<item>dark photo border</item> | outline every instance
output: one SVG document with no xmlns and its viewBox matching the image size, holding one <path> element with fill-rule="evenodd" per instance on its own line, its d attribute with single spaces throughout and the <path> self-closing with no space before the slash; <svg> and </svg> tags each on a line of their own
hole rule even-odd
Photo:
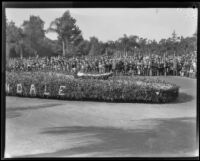
<svg viewBox="0 0 200 161">
<path fill-rule="evenodd" d="M 178 1 L 172 2 L 142 2 L 114 1 L 103 1 L 105 2 L 98 1 L 94 2 L 84 1 L 72 1 L 68 2 L 60 1 L 51 1 L 47 2 L 43 1 L 39 2 L 40 1 L 21 1 L 19 2 L 2 2 L 2 43 L 1 66 L 1 77 L 2 75 L 1 82 L 1 159 L 5 160 L 26 159 L 32 160 L 30 159 L 42 160 L 40 159 L 48 160 L 61 159 L 59 160 L 66 159 L 73 159 L 71 158 L 4 158 L 5 144 L 5 118 L 6 114 L 5 105 L 5 64 L 6 60 L 5 47 L 6 36 L 5 31 L 6 22 L 5 17 L 5 9 L 8 8 L 197 8 L 198 10 L 197 35 L 198 33 L 197 42 L 197 130 L 196 132 L 197 136 L 196 140 L 199 142 L 199 86 L 199 80 L 200 72 L 199 74 L 200 59 L 199 61 L 200 56 L 199 49 L 200 45 L 199 34 L 199 16 L 200 2 L 191 2 L 187 1 L 179 2 Z M 113 160 L 124 159 L 130 159 L 141 160 L 145 159 L 150 160 L 148 159 L 157 160 L 164 160 L 168 159 L 172 160 L 184 160 L 186 159 L 199 160 L 199 156 L 197 157 L 168 157 L 164 158 L 158 157 L 134 157 L 104 158 L 72 158 L 75 159 L 109 159 Z M 198 145 L 199 150 L 199 143 Z"/>
</svg>

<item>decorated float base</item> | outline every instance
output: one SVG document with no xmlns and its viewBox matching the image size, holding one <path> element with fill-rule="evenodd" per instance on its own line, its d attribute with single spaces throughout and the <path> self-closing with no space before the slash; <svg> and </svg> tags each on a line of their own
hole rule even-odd
<svg viewBox="0 0 200 161">
<path fill-rule="evenodd" d="M 40 72 L 30 73 L 26 74 L 22 72 L 20 73 L 14 73 L 6 72 L 6 94 L 12 96 L 34 97 L 43 98 L 48 98 L 69 100 L 94 101 L 117 102 L 131 102 L 154 103 L 163 103 L 175 101 L 178 96 L 179 92 L 179 87 L 174 84 L 168 83 L 167 82 L 152 78 L 144 78 L 128 76 L 114 77 L 109 75 L 109 78 L 107 80 L 95 79 L 81 79 L 70 76 L 59 75 L 55 73 L 46 73 Z"/>
</svg>

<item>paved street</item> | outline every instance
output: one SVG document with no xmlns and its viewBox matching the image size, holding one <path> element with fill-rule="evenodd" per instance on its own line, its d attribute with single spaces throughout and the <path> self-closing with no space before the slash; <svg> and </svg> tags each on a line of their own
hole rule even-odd
<svg viewBox="0 0 200 161">
<path fill-rule="evenodd" d="M 5 157 L 103 157 L 119 157 L 158 156 L 193 156 L 197 153 L 196 146 L 196 79 L 174 77 L 161 78 L 174 83 L 180 86 L 180 95 L 176 102 L 165 104 L 153 104 L 115 103 L 68 101 L 15 97 L 6 97 L 6 148 Z"/>
</svg>

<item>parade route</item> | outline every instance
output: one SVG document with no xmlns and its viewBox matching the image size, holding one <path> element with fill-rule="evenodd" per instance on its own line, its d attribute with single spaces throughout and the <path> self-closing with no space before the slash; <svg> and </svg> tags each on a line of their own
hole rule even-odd
<svg viewBox="0 0 200 161">
<path fill-rule="evenodd" d="M 196 140 L 196 79 L 177 77 L 166 77 L 162 76 L 161 79 L 177 84 L 180 88 L 179 98 L 174 102 L 166 104 L 153 104 L 131 103 L 118 103 L 70 101 L 47 99 L 27 98 L 6 96 L 6 122 L 5 157 L 122 157 L 169 156 L 192 156 L 197 155 Z"/>
</svg>

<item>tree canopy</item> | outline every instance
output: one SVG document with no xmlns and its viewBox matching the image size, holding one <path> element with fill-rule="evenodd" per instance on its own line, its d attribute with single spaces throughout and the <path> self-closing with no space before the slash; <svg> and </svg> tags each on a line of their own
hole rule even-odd
<svg viewBox="0 0 200 161">
<path fill-rule="evenodd" d="M 45 32 L 44 27 L 44 21 L 38 16 L 31 15 L 29 19 L 24 21 L 21 27 L 17 27 L 14 22 L 6 20 L 6 55 L 10 57 L 23 57 L 34 56 L 39 55 L 40 57 L 47 56 L 53 56 L 60 55 L 72 57 L 70 56 L 94 55 L 92 56 L 108 54 L 109 55 L 122 54 L 135 55 L 139 54 L 146 55 L 153 54 L 162 55 L 166 54 L 171 55 L 179 55 L 188 54 L 193 52 L 197 50 L 197 31 L 190 37 L 186 37 L 178 36 L 174 30 L 170 38 L 163 39 L 158 42 L 154 40 L 150 40 L 146 38 L 140 37 L 136 35 L 128 35 L 124 34 L 116 40 L 109 41 L 105 42 L 100 41 L 96 36 L 92 36 L 89 40 L 83 39 L 82 32 L 79 28 L 76 23 L 76 19 L 72 17 L 69 11 L 66 11 L 62 16 L 52 21 L 49 27 Z M 51 40 L 44 35 L 49 32 L 55 32 L 58 36 L 58 40 Z"/>
<path fill-rule="evenodd" d="M 72 17 L 71 16 L 69 11 L 67 11 L 61 16 L 63 17 L 57 18 L 53 21 L 52 21 L 48 30 L 48 32 L 56 32 L 58 35 L 58 39 L 61 43 L 62 41 L 63 52 L 63 56 L 65 56 L 67 54 L 69 54 L 76 51 L 77 50 L 76 48 L 80 43 L 83 39 L 81 34 L 81 30 L 79 28 L 76 24 L 76 20 Z"/>
</svg>

